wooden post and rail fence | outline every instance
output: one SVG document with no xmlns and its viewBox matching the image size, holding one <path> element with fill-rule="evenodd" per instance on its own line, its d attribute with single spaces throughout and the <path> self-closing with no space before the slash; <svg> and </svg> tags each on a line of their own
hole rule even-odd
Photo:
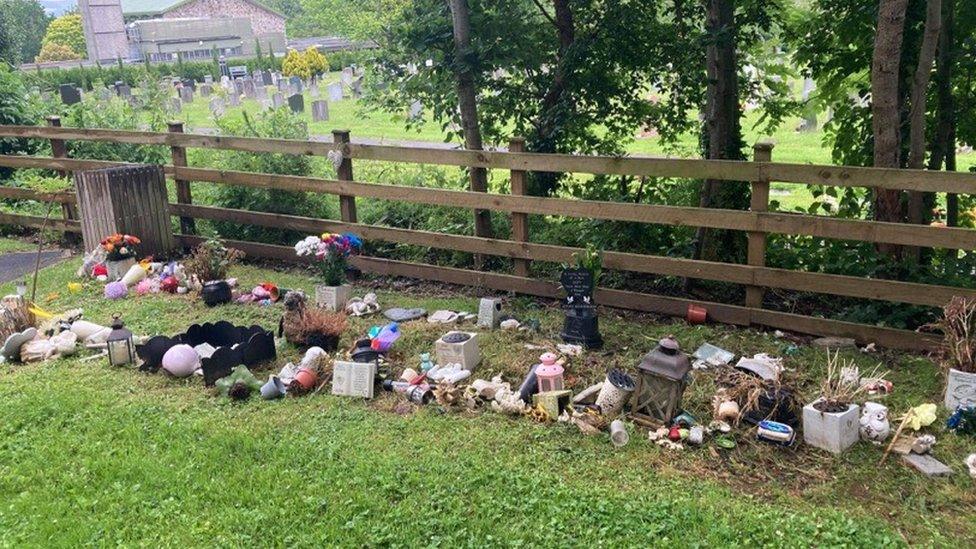
<svg viewBox="0 0 976 549">
<path fill-rule="evenodd" d="M 334 131 L 332 144 L 327 142 L 188 134 L 178 122 L 166 132 L 62 128 L 53 120 L 48 127 L 0 126 L 0 137 L 46 139 L 52 143 L 53 157 L 0 156 L 0 167 L 37 168 L 68 172 L 118 166 L 126 163 L 66 158 L 65 141 L 77 140 L 169 146 L 173 163 L 162 167 L 176 185 L 176 202 L 169 204 L 170 215 L 179 218 L 177 241 L 186 247 L 197 243 L 194 220 L 201 219 L 291 229 L 304 232 L 353 231 L 367 239 L 509 258 L 514 262 L 512 274 L 431 265 L 361 256 L 353 264 L 367 272 L 432 280 L 544 297 L 560 296 L 556 282 L 530 277 L 532 261 L 567 263 L 577 249 L 530 241 L 529 215 L 558 216 L 745 231 L 749 239 L 746 265 L 612 251 L 604 252 L 603 268 L 648 274 L 728 282 L 746 286 L 745 304 L 733 305 L 600 287 L 594 298 L 604 306 L 684 316 L 690 303 L 706 306 L 710 320 L 737 325 L 757 325 L 811 334 L 841 336 L 892 348 L 927 350 L 938 344 L 933 335 L 764 309 L 763 293 L 770 288 L 938 307 L 957 295 L 976 297 L 974 289 L 766 267 L 766 236 L 771 233 L 969 251 L 976 249 L 976 230 L 849 219 L 768 211 L 770 182 L 777 182 L 967 194 L 976 194 L 976 174 L 949 172 L 780 163 L 771 162 L 772 145 L 756 144 L 753 161 L 734 161 L 541 154 L 524 152 L 524 140 L 512 139 L 506 152 L 454 150 L 354 143 L 346 131 Z M 750 211 L 526 196 L 526 176 L 532 171 L 751 181 L 752 197 Z M 358 223 L 356 199 L 380 199 L 505 213 L 511 217 L 511 239 L 443 233 Z M 361 182 L 353 178 L 353 159 L 510 170 L 511 194 L 490 193 Z M 193 204 L 190 182 L 251 187 L 336 195 L 340 203 L 340 221 Z M 323 156 L 341 154 L 336 179 L 241 172 L 187 166 L 186 149 L 195 147 L 249 152 Z M 71 233 L 80 232 L 75 193 L 44 194 L 26 189 L 0 186 L 0 197 L 62 203 L 63 220 L 0 212 L 0 224 L 40 227 Z M 297 261 L 292 247 L 232 240 L 228 243 L 254 256 Z"/>
</svg>

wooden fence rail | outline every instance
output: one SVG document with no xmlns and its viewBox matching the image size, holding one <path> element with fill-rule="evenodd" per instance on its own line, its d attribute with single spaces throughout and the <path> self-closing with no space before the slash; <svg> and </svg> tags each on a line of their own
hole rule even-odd
<svg viewBox="0 0 976 549">
<path fill-rule="evenodd" d="M 366 270 L 552 297 L 559 295 L 555 283 L 530 278 L 531 261 L 566 262 L 577 249 L 529 241 L 528 215 L 545 215 L 746 231 L 749 235 L 749 258 L 745 265 L 610 251 L 604 253 L 605 268 L 651 274 L 731 282 L 747 286 L 746 306 L 704 302 L 712 319 L 735 324 L 755 324 L 816 334 L 841 335 L 896 348 L 927 349 L 936 344 L 932 337 L 905 331 L 765 310 L 762 306 L 765 287 L 939 307 L 955 295 L 976 296 L 971 289 L 765 267 L 765 242 L 769 233 L 813 236 L 820 238 L 968 250 L 976 249 L 976 230 L 911 225 L 767 211 L 770 181 L 976 194 L 976 174 L 771 163 L 771 146 L 757 145 L 753 162 L 526 154 L 519 139 L 512 140 L 508 152 L 451 150 L 352 143 L 347 132 L 335 131 L 331 142 L 229 137 L 182 133 L 182 125 L 172 124 L 168 133 L 47 127 L 0 126 L 0 137 L 38 138 L 59 142 L 78 140 L 159 145 L 171 148 L 173 163 L 163 169 L 177 184 L 177 202 L 170 204 L 170 214 L 180 219 L 182 244 L 195 244 L 193 220 L 202 219 L 291 229 L 304 232 L 353 231 L 368 239 L 511 258 L 515 275 L 450 268 L 365 257 L 355 259 Z M 525 196 L 526 173 L 544 171 L 660 177 L 703 178 L 752 182 L 751 211 L 745 211 Z M 392 200 L 447 207 L 491 210 L 511 215 L 512 240 L 414 230 L 358 223 L 356 212 L 356 198 Z M 353 179 L 352 159 L 478 167 L 511 171 L 511 195 L 360 182 Z M 337 195 L 340 201 L 341 221 L 193 205 L 190 181 Z M 328 156 L 339 164 L 337 179 L 266 174 L 187 167 L 186 147 Z M 601 288 L 595 298 L 603 305 L 682 315 L 690 300 Z M 64 154 L 54 157 L 0 156 L 0 166 L 74 171 L 121 165 L 126 163 L 63 158 Z M 72 193 L 48 194 L 0 186 L 0 198 L 52 201 L 74 206 Z M 295 261 L 293 248 L 237 241 L 232 243 L 253 255 Z M 42 218 L 0 213 L 0 223 L 38 226 Z M 79 223 L 67 217 L 47 222 L 49 228 L 76 233 Z"/>
</svg>

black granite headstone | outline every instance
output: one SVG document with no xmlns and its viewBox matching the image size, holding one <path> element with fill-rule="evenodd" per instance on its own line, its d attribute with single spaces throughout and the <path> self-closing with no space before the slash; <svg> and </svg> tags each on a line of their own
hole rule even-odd
<svg viewBox="0 0 976 549">
<path fill-rule="evenodd" d="M 80 90 L 73 84 L 64 84 L 59 87 L 59 89 L 61 100 L 65 105 L 71 105 L 79 103 L 81 100 Z"/>
<path fill-rule="evenodd" d="M 295 94 L 288 98 L 288 103 L 289 107 L 293 113 L 304 113 L 304 100 L 303 95 L 299 94 Z"/>
<path fill-rule="evenodd" d="M 589 349 L 594 349 L 602 347 L 603 341 L 599 331 L 596 309 L 592 296 L 594 288 L 594 280 L 592 272 L 586 269 L 568 269 L 563 271 L 560 281 L 566 293 L 566 297 L 562 305 L 565 311 L 565 320 L 561 338 L 568 343 L 580 344 Z"/>
</svg>

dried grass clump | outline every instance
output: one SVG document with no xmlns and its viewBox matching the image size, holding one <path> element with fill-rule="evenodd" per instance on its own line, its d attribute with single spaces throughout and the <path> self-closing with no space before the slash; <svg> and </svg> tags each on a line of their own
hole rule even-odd
<svg viewBox="0 0 976 549">
<path fill-rule="evenodd" d="M 970 373 L 976 373 L 976 298 L 967 298 L 959 296 L 954 296 L 943 309 L 943 317 L 937 322 L 929 325 L 943 332 L 943 340 L 940 350 L 943 366 Z"/>
<path fill-rule="evenodd" d="M 828 348 L 827 355 L 827 373 L 820 387 L 820 393 L 821 401 L 814 406 L 821 412 L 836 413 L 846 411 L 860 393 L 866 389 L 867 385 L 860 383 L 860 378 L 882 378 L 889 372 L 879 373 L 880 363 L 866 376 L 844 376 L 843 371 L 859 371 L 854 360 L 841 358 L 839 349 L 832 356 Z"/>
<path fill-rule="evenodd" d="M 765 397 L 772 400 L 776 403 L 769 412 L 770 417 L 775 416 L 779 411 L 780 406 L 784 406 L 793 411 L 798 411 L 803 405 L 794 391 L 789 388 L 790 384 L 784 383 L 782 372 L 773 380 L 765 380 L 758 376 L 729 366 L 719 368 L 716 378 L 716 384 L 724 389 L 722 396 L 737 403 L 739 407 L 739 419 L 761 409 L 761 399 Z M 778 395 L 788 396 L 785 399 L 774 398 Z M 785 385 L 787 390 L 783 391 Z"/>
<path fill-rule="evenodd" d="M 304 341 L 308 336 L 315 335 L 338 337 L 345 331 L 348 323 L 346 314 L 341 312 L 336 312 L 317 307 L 308 307 L 304 311 L 297 319 L 297 326 L 294 327 L 301 341 Z"/>
</svg>

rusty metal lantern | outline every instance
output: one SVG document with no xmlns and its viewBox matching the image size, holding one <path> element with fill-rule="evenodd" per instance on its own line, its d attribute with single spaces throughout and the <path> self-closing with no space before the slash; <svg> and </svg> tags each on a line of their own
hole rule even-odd
<svg viewBox="0 0 976 549">
<path fill-rule="evenodd" d="M 689 358 L 681 352 L 679 344 L 671 335 L 659 341 L 658 347 L 643 357 L 638 367 L 638 377 L 634 397 L 633 417 L 637 420 L 653 424 L 668 424 L 680 411 L 682 396 L 687 384 L 688 373 L 692 370 Z"/>
</svg>

